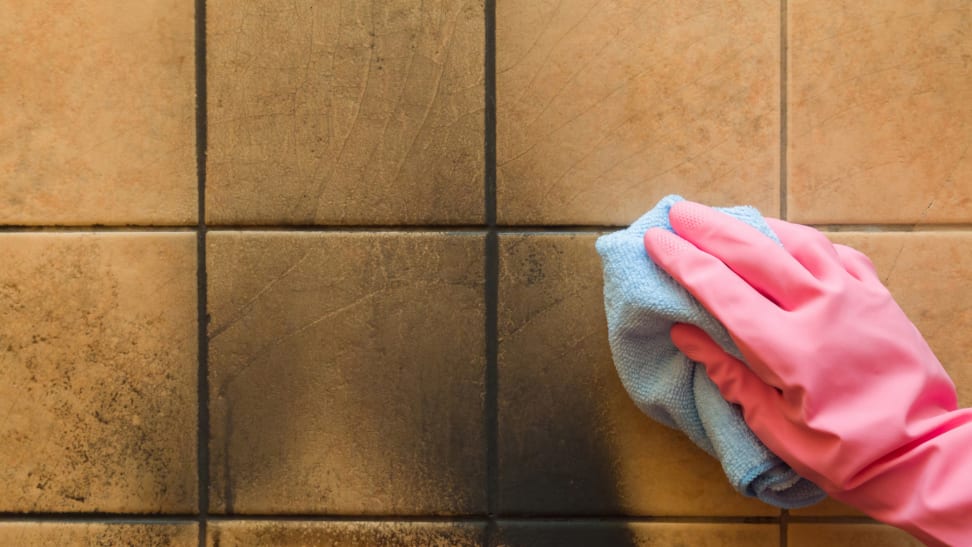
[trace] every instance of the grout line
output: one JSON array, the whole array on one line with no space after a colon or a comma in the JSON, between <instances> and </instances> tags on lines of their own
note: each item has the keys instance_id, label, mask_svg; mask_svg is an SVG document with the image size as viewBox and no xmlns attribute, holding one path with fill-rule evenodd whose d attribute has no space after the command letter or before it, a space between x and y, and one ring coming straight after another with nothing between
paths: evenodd
<instances>
[{"instance_id":1,"label":"grout line","mask_svg":"<svg viewBox=\"0 0 972 547\"><path fill-rule=\"evenodd\" d=\"M198 415L197 429L198 533L198 546L204 547L206 543L209 502L209 442L210 432L208 366L208 331L206 249L206 212L205 208L206 166L206 157L208 146L208 132L206 44L206 0L195 0L195 73L196 95L196 158L198 193L197 258L197 292L198 360L197 383Z\"/></svg>"},{"instance_id":2,"label":"grout line","mask_svg":"<svg viewBox=\"0 0 972 547\"><path fill-rule=\"evenodd\" d=\"M501 517L481 514L463 515L410 515L297 514L207 514L207 522L244 521L274 521L329 522L459 522L530 523L663 523L686 524L777 524L785 520L790 523L809 524L878 524L870 517L840 516L807 516L797 517L785 513L782 517L754 516L636 516L612 515L597 516L583 515L514 515ZM199 516L195 514L161 514L105 513L0 513L0 523L30 522L101 523L134 523L157 524L174 523L178 524L199 522Z\"/></svg>"},{"instance_id":3,"label":"grout line","mask_svg":"<svg viewBox=\"0 0 972 547\"><path fill-rule=\"evenodd\" d=\"M840 524L881 524L881 523L867 516L798 516L788 515L788 524L812 524L817 523Z\"/></svg>"},{"instance_id":4,"label":"grout line","mask_svg":"<svg viewBox=\"0 0 972 547\"><path fill-rule=\"evenodd\" d=\"M148 515L117 513L0 513L0 523L75 523L82 524L97 523L120 524L195 524L198 520L197 514Z\"/></svg>"},{"instance_id":5,"label":"grout line","mask_svg":"<svg viewBox=\"0 0 972 547\"><path fill-rule=\"evenodd\" d=\"M780 0L780 197L780 219L786 220L788 216L788 111L788 9L787 0ZM789 510L783 509L780 514L779 529L779 547L788 547L788 530Z\"/></svg>"},{"instance_id":6,"label":"grout line","mask_svg":"<svg viewBox=\"0 0 972 547\"><path fill-rule=\"evenodd\" d=\"M915 232L947 232L951 231L966 232L972 229L972 225L968 224L953 223L929 225L901 224L888 223L886 224L806 224L821 231L840 232L873 232L877 233L886 232L900 233Z\"/></svg>"},{"instance_id":7,"label":"grout line","mask_svg":"<svg viewBox=\"0 0 972 547\"><path fill-rule=\"evenodd\" d=\"M788 196L788 110L787 106L788 96L788 65L787 61L788 49L787 0L780 0L780 172L779 176L780 184L780 219L786 220L788 216L787 200ZM779 527L779 541L780 547L788 547L788 525L789 511L783 509L780 514Z\"/></svg>"},{"instance_id":8,"label":"grout line","mask_svg":"<svg viewBox=\"0 0 972 547\"><path fill-rule=\"evenodd\" d=\"M484 217L487 227L484 252L485 346L486 355L485 374L485 402L484 406L486 439L486 500L488 517L483 546L492 545L496 536L496 517L499 506L498 445L499 427L498 404L498 284L499 254L497 221L496 104L496 9L495 0L484 0L484 7L484 209Z\"/></svg>"},{"instance_id":9,"label":"grout line","mask_svg":"<svg viewBox=\"0 0 972 547\"><path fill-rule=\"evenodd\" d=\"M208 231L281 231L304 232L464 232L485 231L488 227L484 225L471 224L443 225L398 225L377 224L373 225L247 225L243 226L225 225L207 225Z\"/></svg>"},{"instance_id":10,"label":"grout line","mask_svg":"<svg viewBox=\"0 0 972 547\"><path fill-rule=\"evenodd\" d=\"M41 225L33 226L17 225L15 226L0 226L0 233L89 233L93 232L97 233L104 232L108 233L117 232L196 232L196 226L122 226L87 225L70 226L66 225Z\"/></svg>"},{"instance_id":11,"label":"grout line","mask_svg":"<svg viewBox=\"0 0 972 547\"><path fill-rule=\"evenodd\" d=\"M207 521L296 521L319 522L485 522L491 519L498 523L603 523L607 522L711 524L881 524L872 518L864 516L795 516L785 511L778 517L742 516L635 516L613 515L596 516L584 515L513 515L501 517L479 514L444 515L413 515L295 514L209 514ZM176 523L196 523L200 518L195 514L148 514L126 513L68 513L0 513L0 522L9 523L23 522L108 523L142 523L153 524Z\"/></svg>"},{"instance_id":12,"label":"grout line","mask_svg":"<svg viewBox=\"0 0 972 547\"><path fill-rule=\"evenodd\" d=\"M788 115L787 98L788 88L787 84L788 76L788 70L787 55L788 49L787 0L780 0L780 127L780 219L786 220L788 213L787 203L788 181L788 157L787 153L788 141Z\"/></svg>"},{"instance_id":13,"label":"grout line","mask_svg":"<svg viewBox=\"0 0 972 547\"><path fill-rule=\"evenodd\" d=\"M607 225L445 225L411 226L387 225L323 226L288 226L284 225L270 226L216 226L206 225L206 232L279 233L333 233L337 234L366 233L420 233L443 234L482 234L492 230L500 234L600 234L625 229L627 226ZM0 234L58 234L163 233L196 233L200 225L186 227L164 226L136 226L110 227L94 225L90 226L0 226ZM917 232L972 232L972 223L908 224L896 223L870 224L828 224L808 223L805 225L827 232L908 233Z\"/></svg>"},{"instance_id":14,"label":"grout line","mask_svg":"<svg viewBox=\"0 0 972 547\"><path fill-rule=\"evenodd\" d=\"M759 524L763 525L779 523L779 517L736 516L637 516L612 515L598 516L577 515L551 516L527 516L521 517L513 516L498 518L499 523L577 523L582 524L605 523L659 523L682 524Z\"/></svg>"},{"instance_id":15,"label":"grout line","mask_svg":"<svg viewBox=\"0 0 972 547\"><path fill-rule=\"evenodd\" d=\"M486 523L489 517L485 515L404 515L313 515L291 514L224 514L222 515L210 515L209 522L256 521L294 522L374 522L433 523Z\"/></svg>"}]
</instances>

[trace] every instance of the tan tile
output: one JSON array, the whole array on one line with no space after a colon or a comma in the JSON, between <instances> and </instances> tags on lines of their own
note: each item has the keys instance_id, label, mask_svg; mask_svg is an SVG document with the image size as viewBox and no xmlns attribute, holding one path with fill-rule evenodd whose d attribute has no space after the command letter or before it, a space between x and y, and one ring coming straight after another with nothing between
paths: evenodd
<instances>
[{"instance_id":1,"label":"tan tile","mask_svg":"<svg viewBox=\"0 0 972 547\"><path fill-rule=\"evenodd\" d=\"M905 532L887 525L877 524L836 524L815 523L811 524L789 524L788 529L788 547L814 547L825 545L832 547L853 547L873 545L879 545L883 547L922 547L922 543Z\"/></svg>"},{"instance_id":2,"label":"tan tile","mask_svg":"<svg viewBox=\"0 0 972 547\"><path fill-rule=\"evenodd\" d=\"M213 223L385 224L408 223L477 223L483 220L484 18L481 1L417 3L405 0L371 3L346 0L251 1L213 0L207 3L208 107L209 130L207 216Z\"/></svg>"},{"instance_id":3,"label":"tan tile","mask_svg":"<svg viewBox=\"0 0 972 547\"><path fill-rule=\"evenodd\" d=\"M790 218L802 222L967 222L972 220L972 153L972 88L967 84L972 76L972 36L966 31L972 24L972 4L959 0L940 2L830 0L794 0L788 3L789 26L788 92L789 146L788 209Z\"/></svg>"},{"instance_id":4,"label":"tan tile","mask_svg":"<svg viewBox=\"0 0 972 547\"><path fill-rule=\"evenodd\" d=\"M80 523L16 523L0 523L0 544L22 547L44 547L54 545L88 546L129 545L144 547L192 547L198 544L197 524L128 524Z\"/></svg>"},{"instance_id":5,"label":"tan tile","mask_svg":"<svg viewBox=\"0 0 972 547\"><path fill-rule=\"evenodd\" d=\"M335 547L372 545L384 547L409 547L418 545L432 547L476 547L483 544L486 525L477 523L418 522L317 522L229 521L211 523L208 529L208 545L215 547L247 547L255 545L271 545L279 547L314 545L326 545Z\"/></svg>"},{"instance_id":6,"label":"tan tile","mask_svg":"<svg viewBox=\"0 0 972 547\"><path fill-rule=\"evenodd\" d=\"M498 215L501 222L516 224L628 224L666 194L681 193L690 199L726 205L750 202L768 212L778 210L779 148L779 2L766 0L666 2L574 0L566 3L502 0L497 2L497 107Z\"/></svg>"},{"instance_id":7,"label":"tan tile","mask_svg":"<svg viewBox=\"0 0 972 547\"><path fill-rule=\"evenodd\" d=\"M889 288L896 300L923 335L956 384L961 406L972 406L972 365L967 357L972 351L972 334L966 326L972 325L972 292L968 288L967 280L972 276L972 259L966 251L972 244L972 233L952 232L874 233L849 232L827 233L832 241L853 247L867 254L872 260L881 278ZM831 516L836 515L862 516L862 512L829 498L821 504L790 512L795 515Z\"/></svg>"},{"instance_id":8,"label":"tan tile","mask_svg":"<svg viewBox=\"0 0 972 547\"><path fill-rule=\"evenodd\" d=\"M776 547L779 543L779 530L776 525L764 524L683 524L661 523L587 522L549 522L545 523L501 523L498 537L490 547L585 547L594 545L643 547L666 546L723 547L737 546L742 547Z\"/></svg>"},{"instance_id":9,"label":"tan tile","mask_svg":"<svg viewBox=\"0 0 972 547\"><path fill-rule=\"evenodd\" d=\"M797 516L857 516L862 517L867 515L856 509L831 498L827 498L821 502L812 506L800 509L791 510L790 514Z\"/></svg>"},{"instance_id":10,"label":"tan tile","mask_svg":"<svg viewBox=\"0 0 972 547\"><path fill-rule=\"evenodd\" d=\"M0 254L5 260L0 277L0 390L0 511L190 512L196 508L197 348L195 237L190 233L148 234L7 234L0 235Z\"/></svg>"},{"instance_id":11,"label":"tan tile","mask_svg":"<svg viewBox=\"0 0 972 547\"><path fill-rule=\"evenodd\" d=\"M677 515L777 515L777 509L734 493L718 462L693 445L683 434L653 422L636 408L621 384L611 358L603 304L601 264L594 247L595 234L576 235L507 235L500 238L499 338L499 504L503 513Z\"/></svg>"},{"instance_id":12,"label":"tan tile","mask_svg":"<svg viewBox=\"0 0 972 547\"><path fill-rule=\"evenodd\" d=\"M197 214L195 142L194 15L192 0L147 0L134 3L123 0L36 1L0 0L0 130L0 224L193 224Z\"/></svg>"},{"instance_id":13,"label":"tan tile","mask_svg":"<svg viewBox=\"0 0 972 547\"><path fill-rule=\"evenodd\" d=\"M484 238L479 234L222 232L211 234L208 255L210 322L212 508L218 511L268 513L407 514L484 512L485 499L483 250Z\"/></svg>"}]
</instances>

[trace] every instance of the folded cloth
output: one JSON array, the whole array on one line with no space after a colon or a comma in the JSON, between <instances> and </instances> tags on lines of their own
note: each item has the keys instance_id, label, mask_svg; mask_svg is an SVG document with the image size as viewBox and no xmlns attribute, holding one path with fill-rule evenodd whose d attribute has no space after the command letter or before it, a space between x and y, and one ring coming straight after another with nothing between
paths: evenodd
<instances>
[{"instance_id":1,"label":"folded cloth","mask_svg":"<svg viewBox=\"0 0 972 547\"><path fill-rule=\"evenodd\" d=\"M693 324L703 329L726 351L739 359L743 357L723 326L671 277L649 259L642 238L649 228L659 227L672 231L668 216L672 205L684 198L670 194L627 229L600 237L595 244L603 262L605 303L612 355L622 383L638 407L649 416L665 425L682 431L697 445L720 461L729 481L738 492L781 508L799 508L819 502L826 496L816 485L801 477L766 447L747 426L738 407L724 400L715 384L707 376L703 366L688 359L670 340L669 329L677 322ZM778 239L754 207L743 206L720 210L754 227L778 243Z\"/></svg>"}]
</instances>

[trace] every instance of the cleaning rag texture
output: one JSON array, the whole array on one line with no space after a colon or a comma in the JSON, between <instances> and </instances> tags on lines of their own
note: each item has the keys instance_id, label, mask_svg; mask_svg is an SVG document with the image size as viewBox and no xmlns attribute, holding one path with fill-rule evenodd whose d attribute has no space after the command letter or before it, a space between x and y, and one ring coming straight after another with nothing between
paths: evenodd
<instances>
[{"instance_id":1,"label":"cleaning rag texture","mask_svg":"<svg viewBox=\"0 0 972 547\"><path fill-rule=\"evenodd\" d=\"M694 443L719 460L731 484L740 493L782 508L804 507L821 501L826 495L816 485L801 477L784 462L766 448L745 423L739 408L723 399L717 387L708 377L703 366L688 359L670 340L669 330L676 323L689 323L702 328L726 351L739 359L743 357L723 326L693 297L672 278L650 260L644 247L643 236L649 228L658 227L673 231L669 221L669 208L682 197L670 195L661 200L655 207L624 230L600 237L596 244L604 266L605 302L612 356L623 384L638 407L652 418L670 427L683 431ZM748 224L780 243L756 208L744 206L718 209Z\"/></svg>"}]
</instances>

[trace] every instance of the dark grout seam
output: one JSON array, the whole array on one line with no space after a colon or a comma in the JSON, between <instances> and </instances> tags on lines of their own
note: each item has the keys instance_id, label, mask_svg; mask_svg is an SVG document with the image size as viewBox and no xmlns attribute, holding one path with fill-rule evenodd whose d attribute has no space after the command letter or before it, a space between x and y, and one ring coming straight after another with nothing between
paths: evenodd
<instances>
[{"instance_id":1,"label":"dark grout seam","mask_svg":"<svg viewBox=\"0 0 972 547\"><path fill-rule=\"evenodd\" d=\"M511 515L500 518L498 522L515 524L522 523L560 523L583 524L610 523L660 523L683 524L777 524L781 521L779 517L739 516L637 516L613 515L594 516L586 515L539 515L521 516Z\"/></svg>"},{"instance_id":2,"label":"dark grout seam","mask_svg":"<svg viewBox=\"0 0 972 547\"><path fill-rule=\"evenodd\" d=\"M788 156L787 152L788 142L788 109L787 105L788 97L787 81L788 77L787 50L788 52L787 0L780 0L780 175L780 214L779 218L786 220L788 213L787 207L788 177Z\"/></svg>"},{"instance_id":3,"label":"dark grout seam","mask_svg":"<svg viewBox=\"0 0 972 547\"><path fill-rule=\"evenodd\" d=\"M361 224L359 225L207 225L208 231L240 231L249 232L258 231L281 232L477 232L482 232L489 228L482 224L451 224L405 225L383 224Z\"/></svg>"},{"instance_id":4,"label":"dark grout seam","mask_svg":"<svg viewBox=\"0 0 972 547\"><path fill-rule=\"evenodd\" d=\"M75 523L84 524L97 523L120 524L195 524L198 520L198 516L194 514L147 515L127 513L0 513L0 523Z\"/></svg>"},{"instance_id":5,"label":"dark grout seam","mask_svg":"<svg viewBox=\"0 0 972 547\"><path fill-rule=\"evenodd\" d=\"M74 225L11 225L9 226L0 226L0 233L85 233L94 232L98 233L129 232L195 232L197 228L195 225L191 226L134 226Z\"/></svg>"},{"instance_id":6,"label":"dark grout seam","mask_svg":"<svg viewBox=\"0 0 972 547\"><path fill-rule=\"evenodd\" d=\"M867 516L800 516L788 515L788 524L817 524L821 523L832 524L881 524L877 521Z\"/></svg>"},{"instance_id":7,"label":"dark grout seam","mask_svg":"<svg viewBox=\"0 0 972 547\"><path fill-rule=\"evenodd\" d=\"M498 317L499 251L497 222L496 101L496 9L495 0L484 0L484 7L484 170L484 218L487 228L484 253L484 301L486 362L485 367L485 387L486 479L486 500L488 517L484 541L487 546L492 544L496 536L496 517L499 505L498 446L499 427L498 406Z\"/></svg>"},{"instance_id":8,"label":"dark grout seam","mask_svg":"<svg viewBox=\"0 0 972 547\"><path fill-rule=\"evenodd\" d=\"M459 236L464 235L482 235L490 232L512 235L598 235L625 229L625 226L603 225L560 225L540 226L536 225L494 226L473 225L465 226L389 226L383 225L363 226L215 226L205 225L205 233L288 234L292 233L341 235L348 234L407 234ZM74 227L42 226L20 227L0 226L0 234L22 234L26 235L57 234L101 235L106 234L163 234L196 233L202 228L198 225L189 227L161 227L157 226L127 227L79 226ZM821 224L809 223L805 225L827 233L845 232L885 234L926 233L972 233L972 223L912 224Z\"/></svg>"},{"instance_id":9,"label":"dark grout seam","mask_svg":"<svg viewBox=\"0 0 972 547\"><path fill-rule=\"evenodd\" d=\"M282 233L410 233L433 234L482 234L494 229L498 234L599 234L624 229L628 226L612 225L418 225L413 226L403 225L273 225L213 225L205 224L205 232ZM200 225L186 226L109 226L91 225L87 226L0 226L0 233L21 233L30 234L53 233L67 234L134 233L196 233ZM972 232L972 223L938 223L934 224L872 223L807 223L806 225L825 232L872 232L876 233L943 232Z\"/></svg>"},{"instance_id":10,"label":"dark grout seam","mask_svg":"<svg viewBox=\"0 0 972 547\"><path fill-rule=\"evenodd\" d=\"M206 249L206 212L205 208L206 170L206 156L208 144L207 77L206 62L206 0L195 0L195 74L196 96L196 159L198 194L197 259L197 291L198 359L197 382L198 416L197 429L198 531L198 546L204 547L206 543L209 502L209 438L210 434L208 364L208 331Z\"/></svg>"},{"instance_id":11,"label":"dark grout seam","mask_svg":"<svg viewBox=\"0 0 972 547\"><path fill-rule=\"evenodd\" d=\"M784 220L788 218L788 105L788 25L787 0L780 0L780 107L780 152L780 171L779 175L780 187L780 205L779 218ZM789 510L783 509L780 514L779 521L779 547L788 547L788 528Z\"/></svg>"},{"instance_id":12,"label":"dark grout seam","mask_svg":"<svg viewBox=\"0 0 972 547\"><path fill-rule=\"evenodd\" d=\"M438 515L410 515L297 514L207 514L207 522L228 521L370 522L486 522L491 520L497 523L565 523L582 524L605 523L662 523L685 524L772 524L780 523L797 524L881 524L867 516L794 516L785 511L779 517L741 516L636 516L614 515L595 516L587 515L513 515L503 516L476 514ZM91 512L87 513L0 513L0 523L38 522L51 523L101 523L176 524L195 523L199 521L199 514L152 514Z\"/></svg>"}]
</instances>

